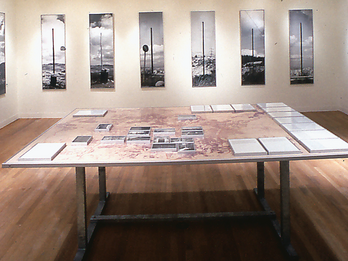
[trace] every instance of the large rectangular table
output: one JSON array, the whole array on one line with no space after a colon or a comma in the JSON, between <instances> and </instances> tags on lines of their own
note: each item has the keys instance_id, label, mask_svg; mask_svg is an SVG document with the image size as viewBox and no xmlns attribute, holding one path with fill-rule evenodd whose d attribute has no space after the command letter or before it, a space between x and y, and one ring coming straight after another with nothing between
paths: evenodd
<instances>
[{"instance_id":1,"label":"large rectangular table","mask_svg":"<svg viewBox=\"0 0 348 261\"><path fill-rule=\"evenodd\" d=\"M107 109L107 113L102 117L73 117L79 110L75 110L61 120L25 147L2 165L5 168L49 168L74 167L76 172L78 249L75 260L83 260L87 250L92 242L92 237L98 222L112 221L117 222L156 221L164 221L202 219L237 218L269 218L288 256L296 259L297 255L290 242L290 192L289 165L290 161L319 159L348 158L348 152L332 152L310 153L303 147L263 110L255 105L255 111L215 113L196 113L196 119L188 120L179 120L178 115L191 115L191 107L153 108L125 108ZM191 214L181 213L176 214L140 215L102 215L109 194L106 189L106 167L119 166L194 164L239 163L242 162L255 162L257 169L257 186L255 194L263 208L263 211L242 212L202 213ZM202 126L204 131L204 138L195 138L195 145L196 151L187 153L156 151L151 150L151 144L106 144L101 142L104 135L127 135L130 128L135 126L149 126L153 128L175 128L176 137L180 137L182 127L197 126ZM286 137L299 149L301 153L290 154L251 156L235 156L232 151L228 139L265 138L269 137ZM281 215L279 223L265 198L264 177L264 162L280 161L280 175ZM88 227L86 213L86 182L85 171L86 167L97 167L99 172L99 203ZM36 143L65 143L66 147L52 160L20 160L21 156L32 148ZM72 142L78 135L93 135L93 140L86 146L73 146ZM95 129L99 123L113 123L113 128L108 132L96 132Z\"/></svg>"}]
</instances>

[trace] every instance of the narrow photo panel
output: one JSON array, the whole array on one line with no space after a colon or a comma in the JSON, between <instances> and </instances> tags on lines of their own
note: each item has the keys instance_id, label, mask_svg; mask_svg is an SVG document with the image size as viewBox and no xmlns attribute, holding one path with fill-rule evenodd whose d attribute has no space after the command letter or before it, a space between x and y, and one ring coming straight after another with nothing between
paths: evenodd
<instances>
[{"instance_id":1,"label":"narrow photo panel","mask_svg":"<svg viewBox=\"0 0 348 261\"><path fill-rule=\"evenodd\" d=\"M114 88L114 36L113 13L104 13L102 14L89 14L89 23L90 45L90 66L91 84L91 88Z\"/></svg>"},{"instance_id":2,"label":"narrow photo panel","mask_svg":"<svg viewBox=\"0 0 348 261\"><path fill-rule=\"evenodd\" d=\"M313 12L310 8L305 10L289 10L290 40L289 38L290 46L290 84L312 84L314 81L313 42Z\"/></svg>"},{"instance_id":3,"label":"narrow photo panel","mask_svg":"<svg viewBox=\"0 0 348 261\"><path fill-rule=\"evenodd\" d=\"M215 11L191 11L191 44L192 66L192 87L216 87L216 50L215 27Z\"/></svg>"},{"instance_id":4,"label":"narrow photo panel","mask_svg":"<svg viewBox=\"0 0 348 261\"><path fill-rule=\"evenodd\" d=\"M6 82L5 63L5 13L0 12L0 95L5 94L6 92Z\"/></svg>"},{"instance_id":5,"label":"narrow photo panel","mask_svg":"<svg viewBox=\"0 0 348 261\"><path fill-rule=\"evenodd\" d=\"M43 89L66 89L66 63L65 30L65 15L61 14L52 14L50 15L41 15L41 27L42 39L41 43L42 49L42 83Z\"/></svg>"},{"instance_id":6,"label":"narrow photo panel","mask_svg":"<svg viewBox=\"0 0 348 261\"><path fill-rule=\"evenodd\" d=\"M164 53L163 30L163 12L139 12L139 28L140 58L141 80L141 87L164 87L165 83L164 60Z\"/></svg>"},{"instance_id":7,"label":"narrow photo panel","mask_svg":"<svg viewBox=\"0 0 348 261\"><path fill-rule=\"evenodd\" d=\"M242 85L265 85L265 31L264 14L264 10L240 10L240 22L241 44L241 71Z\"/></svg>"}]
</instances>

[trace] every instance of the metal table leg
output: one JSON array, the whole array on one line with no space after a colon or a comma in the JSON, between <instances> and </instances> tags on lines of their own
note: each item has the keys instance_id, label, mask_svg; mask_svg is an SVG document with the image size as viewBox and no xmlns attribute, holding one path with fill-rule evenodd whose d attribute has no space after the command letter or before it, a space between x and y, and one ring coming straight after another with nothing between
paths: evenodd
<instances>
[{"instance_id":1,"label":"metal table leg","mask_svg":"<svg viewBox=\"0 0 348 261\"><path fill-rule=\"evenodd\" d=\"M83 167L76 167L76 189L77 211L77 219L78 241L78 250L75 257L74 261L81 260L82 260L84 254L87 248L88 241L87 232L86 208L86 187L85 172L85 168Z\"/></svg>"},{"instance_id":2,"label":"metal table leg","mask_svg":"<svg viewBox=\"0 0 348 261\"><path fill-rule=\"evenodd\" d=\"M289 161L280 161L280 187L281 209L281 215L280 219L282 223L280 225L276 218L271 218L271 223L273 228L280 240L284 250L289 258L293 260L297 260L298 256L296 252L292 246L290 242L290 194L289 165ZM264 196L264 162L257 162L257 187L254 191L260 203L265 211L272 211L267 201Z\"/></svg>"},{"instance_id":3,"label":"metal table leg","mask_svg":"<svg viewBox=\"0 0 348 261\"><path fill-rule=\"evenodd\" d=\"M87 229L87 223L86 208L87 210L86 201L86 186L85 167L76 167L76 183L77 205L77 219L78 241L78 249L74 259L74 261L81 261L83 260L88 249L88 247L92 239L97 226L97 222L91 221ZM109 195L106 191L106 172L105 167L98 167L99 183L99 202L94 214L95 215L101 215L104 208Z\"/></svg>"},{"instance_id":4,"label":"metal table leg","mask_svg":"<svg viewBox=\"0 0 348 261\"><path fill-rule=\"evenodd\" d=\"M286 246L290 244L290 189L289 168L289 161L281 161L280 164L280 185L281 207L281 238L282 244Z\"/></svg>"},{"instance_id":5,"label":"metal table leg","mask_svg":"<svg viewBox=\"0 0 348 261\"><path fill-rule=\"evenodd\" d=\"M257 193L260 198L264 198L264 162L257 162Z\"/></svg>"},{"instance_id":6,"label":"metal table leg","mask_svg":"<svg viewBox=\"0 0 348 261\"><path fill-rule=\"evenodd\" d=\"M106 168L104 167L100 167L98 168L99 182L99 200L102 201L106 201L107 196L106 187Z\"/></svg>"}]
</instances>

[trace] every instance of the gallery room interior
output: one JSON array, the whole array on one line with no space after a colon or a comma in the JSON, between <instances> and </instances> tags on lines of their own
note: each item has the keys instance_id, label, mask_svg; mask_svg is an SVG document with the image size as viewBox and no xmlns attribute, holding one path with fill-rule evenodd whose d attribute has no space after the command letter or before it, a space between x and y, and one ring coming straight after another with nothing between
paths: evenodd
<instances>
[{"instance_id":1,"label":"gallery room interior","mask_svg":"<svg viewBox=\"0 0 348 261\"><path fill-rule=\"evenodd\" d=\"M348 43L347 1L303 0L230 0L226 1L210 0L175 1L169 0L114 0L0 0L0 63L5 62L4 88L0 90L0 155L2 166L0 172L0 260L307 260L348 260L348 150L345 146L348 141ZM322 130L329 130L343 149L315 151L271 114L286 108ZM192 137L193 151L180 153L180 145L176 144L154 152L155 128L159 131L175 128L173 136L183 138L185 130L203 133ZM48 162L20 158L38 142L43 143L64 143ZM237 155L232 139L253 138L265 154ZM284 136L297 150L272 154L262 138ZM100 145L105 132L95 131L96 123L109 124L110 135L125 135L122 145L105 143ZM127 144L132 128L143 133L145 126L151 126L151 138L143 143ZM94 135L89 145L72 147L72 136ZM255 82L246 80L245 72L262 72ZM291 33L292 26L303 13L308 19L296 26L297 33ZM102 117L84 117L75 113L94 113L106 110ZM205 81L196 81L197 68L202 68ZM194 112L198 105L206 105L212 112ZM251 111L237 112L240 104L253 106ZM90 241L91 227L101 220ZM292 60L301 61L301 68L293 68ZM218 111L221 105L228 105L231 111ZM301 46L301 54L292 52L295 45ZM52 19L62 27L51 28ZM256 26L250 33L247 21ZM102 215L117 218L112 222Z\"/></svg>"}]
</instances>

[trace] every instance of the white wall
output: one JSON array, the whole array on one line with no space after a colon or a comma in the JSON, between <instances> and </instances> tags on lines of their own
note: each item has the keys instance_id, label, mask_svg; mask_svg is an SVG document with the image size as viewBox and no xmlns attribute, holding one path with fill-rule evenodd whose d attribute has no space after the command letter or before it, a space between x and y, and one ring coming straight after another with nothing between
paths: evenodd
<instances>
[{"instance_id":1,"label":"white wall","mask_svg":"<svg viewBox=\"0 0 348 261\"><path fill-rule=\"evenodd\" d=\"M338 84L337 89L338 87L338 92L337 96L339 107L338 109L348 114L348 54L348 21L347 17L348 9L348 2L343 0L340 11L336 17L340 22L337 26L338 35L336 41L333 41L332 48L336 48L340 50L339 59L338 64L342 64L335 76L337 79Z\"/></svg>"},{"instance_id":2,"label":"white wall","mask_svg":"<svg viewBox=\"0 0 348 261\"><path fill-rule=\"evenodd\" d=\"M17 81L15 72L17 68L15 49L16 51L15 30L16 30L15 23L15 14L14 9L15 5L13 1L4 0L0 0L0 11L5 13L5 46L6 57L5 55L6 63L6 81L7 85L6 87L7 91L5 95L0 95L0 128L6 125L14 120L18 118L17 108L18 110L17 101Z\"/></svg>"},{"instance_id":3,"label":"white wall","mask_svg":"<svg viewBox=\"0 0 348 261\"><path fill-rule=\"evenodd\" d=\"M344 0L335 1L315 0L300 1L278 0L231 0L227 1L207 0L149 0L145 1L135 0L59 0L16 0L16 54L17 68L7 69L18 89L18 117L61 117L75 108L108 107L180 106L195 104L248 103L282 101L301 111L348 109L340 97L346 96L345 85L347 77L336 75L347 71L348 65L342 56L342 48L347 53L347 46L343 44L335 45L336 41L341 42L348 31L337 30L344 27L337 17L346 19L341 7ZM113 12L115 20L115 66L116 86L115 90L90 90L89 75L89 37L88 24L89 14L101 12ZM265 9L266 45L266 86L241 87L240 59L239 9ZM191 88L191 63L190 12L194 10L214 10L216 21L217 55L217 87ZM162 11L164 22L165 69L166 88L152 90L140 88L138 15L139 11ZM63 91L41 89L41 55L40 14L62 13L66 15L67 58L66 62L67 80L67 89ZM306 9L313 9L314 23L315 83L311 85L290 86L289 73L289 56L288 13L289 9ZM7 18L11 19L11 13L7 13ZM11 28L7 28L8 34Z\"/></svg>"}]
</instances>

